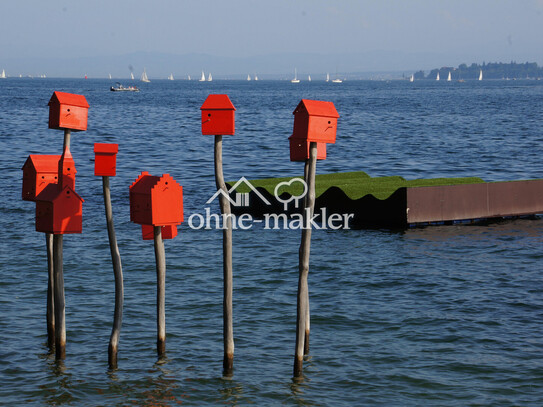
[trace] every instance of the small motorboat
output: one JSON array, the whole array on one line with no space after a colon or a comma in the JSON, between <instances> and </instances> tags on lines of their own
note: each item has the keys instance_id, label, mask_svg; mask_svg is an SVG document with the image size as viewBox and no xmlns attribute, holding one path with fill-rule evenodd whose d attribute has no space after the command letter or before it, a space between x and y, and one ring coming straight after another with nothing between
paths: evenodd
<instances>
[{"instance_id":1,"label":"small motorboat","mask_svg":"<svg viewBox=\"0 0 543 407\"><path fill-rule=\"evenodd\" d=\"M110 91L126 91L139 92L139 89L135 86L130 86L126 87L121 84L122 83L117 82L116 85L117 86L112 86L110 87Z\"/></svg>"}]
</instances>

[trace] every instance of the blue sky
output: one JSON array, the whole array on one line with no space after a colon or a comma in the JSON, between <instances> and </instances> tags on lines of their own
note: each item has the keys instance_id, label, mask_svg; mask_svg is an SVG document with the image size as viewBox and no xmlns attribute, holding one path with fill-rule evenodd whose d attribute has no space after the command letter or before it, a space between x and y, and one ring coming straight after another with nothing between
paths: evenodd
<instances>
[{"instance_id":1,"label":"blue sky","mask_svg":"<svg viewBox=\"0 0 543 407\"><path fill-rule=\"evenodd\" d=\"M115 55L141 51L177 54L204 53L219 56L244 57L277 53L320 53L327 55L376 51L424 54L428 56L427 64L441 65L489 61L533 61L543 64L543 0L367 0L276 0L270 1L248 0L40 0L2 0L0 18L0 68L3 60L13 58L40 57L66 58L71 57Z\"/></svg>"}]
</instances>

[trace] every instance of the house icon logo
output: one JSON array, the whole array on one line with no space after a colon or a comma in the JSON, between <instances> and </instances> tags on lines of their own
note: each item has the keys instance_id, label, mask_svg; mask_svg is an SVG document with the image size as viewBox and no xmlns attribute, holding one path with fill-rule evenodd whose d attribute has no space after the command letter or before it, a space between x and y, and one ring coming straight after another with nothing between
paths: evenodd
<instances>
[{"instance_id":1,"label":"house icon logo","mask_svg":"<svg viewBox=\"0 0 543 407\"><path fill-rule=\"evenodd\" d=\"M235 193L235 199L231 199L231 194L237 189L239 185L244 184L264 203L267 205L272 205L245 177L241 177L228 191L228 193L224 192L222 189L218 189L216 193L205 203L208 204L212 203L219 195L223 195L233 206L238 207L245 207L249 206L249 193Z\"/></svg>"}]
</instances>

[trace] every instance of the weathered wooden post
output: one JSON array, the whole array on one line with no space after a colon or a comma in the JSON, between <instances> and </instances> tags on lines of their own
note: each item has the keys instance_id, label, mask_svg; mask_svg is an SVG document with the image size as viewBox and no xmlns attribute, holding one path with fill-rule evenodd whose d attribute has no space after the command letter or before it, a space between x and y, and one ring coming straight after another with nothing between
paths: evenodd
<instances>
[{"instance_id":1,"label":"weathered wooden post","mask_svg":"<svg viewBox=\"0 0 543 407\"><path fill-rule=\"evenodd\" d=\"M53 350L55 341L55 329L54 306L54 273L53 250L53 235L50 233L45 233L47 253L48 273L47 305L47 321L48 343L48 347Z\"/></svg>"},{"instance_id":2,"label":"weathered wooden post","mask_svg":"<svg viewBox=\"0 0 543 407\"><path fill-rule=\"evenodd\" d=\"M102 176L102 181L104 200L107 230L115 281L115 297L114 320L108 348L108 364L111 369L116 369L118 365L118 347L122 322L122 317L124 297L124 289L121 258L118 247L114 225L112 209L109 176L116 176L116 155L118 151L118 144L94 143L95 161L95 167L94 176Z\"/></svg>"},{"instance_id":3,"label":"weathered wooden post","mask_svg":"<svg viewBox=\"0 0 543 407\"><path fill-rule=\"evenodd\" d=\"M310 149L307 140L303 139L297 139L293 136L289 137L290 147L290 157L291 161L304 161L304 181L308 187L310 182L309 176L310 160ZM309 293L308 289L305 302L307 304L305 314L305 324L304 347L303 354L306 355L309 353L310 327L310 314ZM317 143L317 153L316 160L322 160L326 159L326 143ZM304 198L302 207L304 211L307 206L307 201L309 194L309 188Z\"/></svg>"},{"instance_id":4,"label":"weathered wooden post","mask_svg":"<svg viewBox=\"0 0 543 407\"><path fill-rule=\"evenodd\" d=\"M316 152L317 147L315 142L311 142L310 147L310 154L307 178L307 186L308 190L305 201L305 205L303 215L303 222L302 237L299 252L299 280L298 285L297 308L296 341L294 368L294 377L298 377L302 375L303 365L303 358L305 351L305 340L309 333L307 329L308 323L309 306L308 279L310 250L311 236L312 230L310 222L314 213L315 193Z\"/></svg>"},{"instance_id":5,"label":"weathered wooden post","mask_svg":"<svg viewBox=\"0 0 543 407\"><path fill-rule=\"evenodd\" d=\"M147 172L142 172L130 187L130 217L131 221L142 225L142 236L144 240L154 239L154 244L157 278L157 355L162 358L165 354L166 337L165 316L165 281L166 271L165 252L163 240L174 238L177 234L177 226L183 222L183 194L182 187L168 174L164 174L160 177L151 175Z\"/></svg>"},{"instance_id":6,"label":"weathered wooden post","mask_svg":"<svg viewBox=\"0 0 543 407\"><path fill-rule=\"evenodd\" d=\"M305 161L304 178L307 185L307 194L304 199L302 239L299 250L299 275L297 301L296 343L295 350L293 375L296 379L303 375L303 356L309 352L310 318L308 282L311 235L312 230L311 221L314 213L315 197L315 185L316 163L317 159L326 159L326 143L335 143L336 131L338 114L332 102L316 101L303 99L293 113L295 117L293 135L289 137L290 145L290 161Z\"/></svg>"},{"instance_id":7,"label":"weathered wooden post","mask_svg":"<svg viewBox=\"0 0 543 407\"><path fill-rule=\"evenodd\" d=\"M235 108L227 95L223 94L208 95L201 108L202 135L215 135L214 146L214 159L216 188L221 191L219 195L220 206L223 222L223 343L224 352L223 359L223 375L230 377L233 373L234 347L233 326L233 281L232 258L232 226L231 211L228 191L224 180L222 160L222 135L235 135Z\"/></svg>"},{"instance_id":8,"label":"weathered wooden post","mask_svg":"<svg viewBox=\"0 0 543 407\"><path fill-rule=\"evenodd\" d=\"M165 317L165 281L166 273L165 250L161 232L161 226L154 226L154 247L156 264L157 282L157 351L159 358L165 355L166 336Z\"/></svg>"}]
</instances>

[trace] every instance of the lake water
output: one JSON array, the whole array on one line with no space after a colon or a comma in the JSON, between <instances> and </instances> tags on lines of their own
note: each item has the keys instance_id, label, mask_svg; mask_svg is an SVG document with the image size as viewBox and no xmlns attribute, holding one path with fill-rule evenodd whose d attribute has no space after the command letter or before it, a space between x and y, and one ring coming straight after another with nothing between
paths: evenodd
<instances>
[{"instance_id":1,"label":"lake water","mask_svg":"<svg viewBox=\"0 0 543 407\"><path fill-rule=\"evenodd\" d=\"M317 164L317 172L364 171L373 176L398 175L408 178L479 176L487 181L543 178L543 81L424 82L372 81L292 83L284 81L216 81L209 83L158 80L140 85L141 93L110 92L111 80L9 78L0 81L0 167L7 182L0 197L0 242L0 405L313 405L317 406L394 405L543 405L543 219L505 221L486 225L439 226L404 230L320 230L313 233L309 282L311 309L311 349L300 384L292 381L300 232L295 230L266 230L261 227L234 231L234 301L235 373L231 379L222 378L222 232L215 230L193 230L184 223L175 239L166 242L166 360L156 360L156 281L153 242L141 240L140 226L129 222L128 187L142 170L155 175L170 173L184 188L185 218L202 210L215 191L213 172L213 137L200 135L200 107L209 93L227 93L236 107L236 136L224 136L224 168L226 180L302 174L303 164L289 162L288 137L292 132L293 110L302 98L333 101L340 115L336 145L328 145L328 159ZM47 129L48 102L54 90L84 94L90 105L88 131L73 133L71 150L78 168L76 190L84 199L83 234L64 237L64 269L66 300L67 352L65 362L57 362L47 349L45 314L47 279L45 238L34 230L34 203L21 201L22 165L29 154L61 154L63 132ZM107 350L113 315L114 283L105 224L100 177L93 177L94 142L119 142L116 178L111 179L114 217L124 271L125 301L118 370L108 371Z\"/></svg>"}]
</instances>

